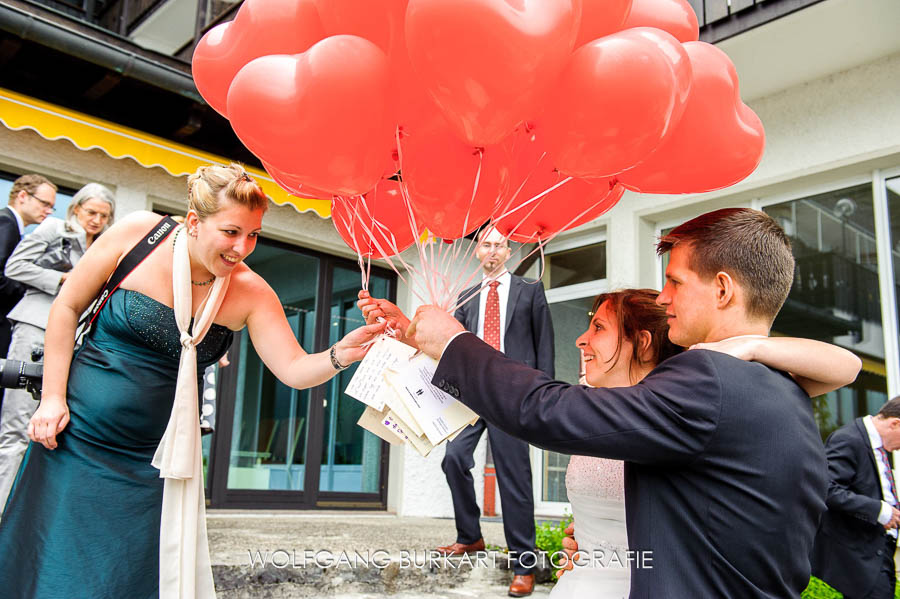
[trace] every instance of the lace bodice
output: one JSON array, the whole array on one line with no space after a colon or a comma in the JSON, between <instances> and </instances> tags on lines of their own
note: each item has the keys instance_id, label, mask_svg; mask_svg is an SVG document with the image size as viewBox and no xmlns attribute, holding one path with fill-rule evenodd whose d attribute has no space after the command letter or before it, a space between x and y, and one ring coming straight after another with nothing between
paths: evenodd
<instances>
[{"instance_id":1,"label":"lace bodice","mask_svg":"<svg viewBox=\"0 0 900 599\"><path fill-rule=\"evenodd\" d=\"M599 499L612 500L624 503L624 465L623 461L575 455L570 458L566 474L566 485L568 493L574 493L593 496Z\"/></svg>"}]
</instances>

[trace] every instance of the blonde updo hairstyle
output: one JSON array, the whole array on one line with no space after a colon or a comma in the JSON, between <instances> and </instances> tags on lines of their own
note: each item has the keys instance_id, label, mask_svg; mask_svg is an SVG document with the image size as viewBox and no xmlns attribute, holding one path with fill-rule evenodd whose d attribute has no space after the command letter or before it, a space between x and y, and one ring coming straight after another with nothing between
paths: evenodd
<instances>
[{"instance_id":1,"label":"blonde updo hairstyle","mask_svg":"<svg viewBox=\"0 0 900 599\"><path fill-rule=\"evenodd\" d=\"M257 183L251 179L242 166L234 162L227 166L210 165L198 168L196 172L188 178L188 190L189 210L193 210L202 221L221 210L220 198L224 197L251 210L268 210L268 199Z\"/></svg>"}]
</instances>

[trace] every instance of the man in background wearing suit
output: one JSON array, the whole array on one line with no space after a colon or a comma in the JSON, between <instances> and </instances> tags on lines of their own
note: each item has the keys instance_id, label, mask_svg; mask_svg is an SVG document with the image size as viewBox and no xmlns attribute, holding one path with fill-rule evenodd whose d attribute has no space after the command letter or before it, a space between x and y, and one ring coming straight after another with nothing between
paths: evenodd
<instances>
[{"instance_id":1,"label":"man in background wearing suit","mask_svg":"<svg viewBox=\"0 0 900 599\"><path fill-rule=\"evenodd\" d=\"M829 485L826 500L827 510L823 516L815 541L812 556L812 573L841 592L845 598L893 599L895 584L894 554L896 549L900 516L895 483L887 453L900 449L900 396L887 401L876 415L856 419L832 433L826 443L826 457L828 461Z\"/></svg>"},{"instance_id":2,"label":"man in background wearing suit","mask_svg":"<svg viewBox=\"0 0 900 599\"><path fill-rule=\"evenodd\" d=\"M11 337L11 325L5 317L24 295L25 289L23 285L4 276L3 272L8 259L23 235L26 226L40 223L54 210L57 187L45 177L35 174L28 174L20 177L14 181L9 196L8 206L0 211L0 315L0 353L4 359L7 354Z\"/></svg>"},{"instance_id":3,"label":"man in background wearing suit","mask_svg":"<svg viewBox=\"0 0 900 599\"><path fill-rule=\"evenodd\" d=\"M521 277L510 274L505 265L511 254L508 241L493 228L480 231L475 255L482 264L483 282L461 293L461 299L480 294L456 310L456 317L468 330L511 359L554 377L554 338L550 313L541 282L531 283ZM480 419L447 445L442 467L451 490L457 533L456 543L437 549L446 556L484 550L485 546L480 527L480 517L471 470L474 466L474 449L487 428L502 504L504 531L508 547L518 555L535 550L534 504L528 443L513 437L491 424ZM533 568L522 566L516 560L514 568L515 576L509 589L510 596L522 597L532 593L534 584Z\"/></svg>"},{"instance_id":4,"label":"man in background wearing suit","mask_svg":"<svg viewBox=\"0 0 900 599\"><path fill-rule=\"evenodd\" d=\"M632 562L631 598L695 599L701 597L758 598L799 596L809 582L812 543L825 502L827 471L823 448L808 396L788 374L717 351L697 349L668 358L633 388L592 388L555 381L543 373L509 359L464 329L450 314L434 306L421 306L406 334L425 354L440 360L432 382L505 432L546 449L566 453L625 460L626 523L630 550L652 553L652 563ZM766 336L791 287L795 266L788 236L766 213L733 207L702 215L677 227L659 241L657 252L670 254L665 285L657 300L669 316L669 338L684 347L749 335ZM791 356L790 372L805 372L803 356Z\"/></svg>"}]
</instances>

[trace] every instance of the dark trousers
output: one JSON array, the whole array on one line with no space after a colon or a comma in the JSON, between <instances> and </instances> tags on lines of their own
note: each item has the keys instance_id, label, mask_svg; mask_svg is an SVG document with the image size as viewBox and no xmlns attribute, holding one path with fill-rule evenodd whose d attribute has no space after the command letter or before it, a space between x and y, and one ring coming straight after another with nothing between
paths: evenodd
<instances>
[{"instance_id":1,"label":"dark trousers","mask_svg":"<svg viewBox=\"0 0 900 599\"><path fill-rule=\"evenodd\" d=\"M476 424L468 427L455 439L447 445L442 467L451 491L457 530L457 543L472 544L482 537L480 526L480 510L478 505L471 470L474 466L474 450L486 427L493 455L502 506L504 530L508 547L518 555L535 550L534 506L528 444L503 432L479 418ZM515 574L529 574L533 568L520 566L517 560L514 567ZM530 554L524 562L530 566L534 560Z\"/></svg>"},{"instance_id":2,"label":"dark trousers","mask_svg":"<svg viewBox=\"0 0 900 599\"><path fill-rule=\"evenodd\" d=\"M0 358L6 359L11 340L12 330L12 325L5 315L0 318ZM4 389L0 387L0 406L2 406L3 401Z\"/></svg>"},{"instance_id":3,"label":"dark trousers","mask_svg":"<svg viewBox=\"0 0 900 599\"><path fill-rule=\"evenodd\" d=\"M885 542L882 555L882 564L874 585L870 592L863 597L863 599L893 599L895 595L896 576L895 572L894 555L897 543L896 539L889 535L885 535ZM850 596L845 594L845 598Z\"/></svg>"}]
</instances>

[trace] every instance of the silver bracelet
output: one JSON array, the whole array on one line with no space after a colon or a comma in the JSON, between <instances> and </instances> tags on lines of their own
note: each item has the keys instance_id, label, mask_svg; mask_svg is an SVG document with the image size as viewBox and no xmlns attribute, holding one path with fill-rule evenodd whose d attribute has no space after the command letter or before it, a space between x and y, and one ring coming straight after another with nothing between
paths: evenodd
<instances>
[{"instance_id":1,"label":"silver bracelet","mask_svg":"<svg viewBox=\"0 0 900 599\"><path fill-rule=\"evenodd\" d=\"M335 370L340 371L347 369L349 365L346 366L341 364L338 360L336 356L336 344L331 346L329 353L330 360L332 365Z\"/></svg>"}]
</instances>

